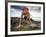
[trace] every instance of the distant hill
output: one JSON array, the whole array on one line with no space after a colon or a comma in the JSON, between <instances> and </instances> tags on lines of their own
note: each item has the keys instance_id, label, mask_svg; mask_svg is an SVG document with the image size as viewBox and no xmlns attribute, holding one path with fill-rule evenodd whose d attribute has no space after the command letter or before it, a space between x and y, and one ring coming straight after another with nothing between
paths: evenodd
<instances>
[{"instance_id":1,"label":"distant hill","mask_svg":"<svg viewBox=\"0 0 46 37\"><path fill-rule=\"evenodd\" d=\"M20 22L20 18L18 17L11 17L11 24L19 23ZM33 22L36 23L40 23L40 21L34 21L33 19L29 19Z\"/></svg>"}]
</instances>

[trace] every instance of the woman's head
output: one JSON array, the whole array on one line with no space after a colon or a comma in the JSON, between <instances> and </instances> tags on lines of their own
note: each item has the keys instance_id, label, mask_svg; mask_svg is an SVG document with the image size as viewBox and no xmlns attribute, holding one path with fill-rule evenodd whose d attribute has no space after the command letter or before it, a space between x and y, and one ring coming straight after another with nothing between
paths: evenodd
<instances>
[{"instance_id":1,"label":"woman's head","mask_svg":"<svg viewBox=\"0 0 46 37\"><path fill-rule=\"evenodd\" d=\"M26 7L23 7L22 11L25 13L29 11L30 10Z\"/></svg>"}]
</instances>

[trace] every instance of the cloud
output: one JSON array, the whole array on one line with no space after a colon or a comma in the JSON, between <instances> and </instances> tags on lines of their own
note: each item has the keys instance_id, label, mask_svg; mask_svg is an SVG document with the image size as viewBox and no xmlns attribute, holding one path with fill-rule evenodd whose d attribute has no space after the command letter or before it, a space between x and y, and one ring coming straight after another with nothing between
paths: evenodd
<instances>
[{"instance_id":1,"label":"cloud","mask_svg":"<svg viewBox=\"0 0 46 37\"><path fill-rule=\"evenodd\" d=\"M21 17L21 12L23 11L19 10L16 9L12 8L11 8L10 13L12 18L13 17Z\"/></svg>"}]
</instances>

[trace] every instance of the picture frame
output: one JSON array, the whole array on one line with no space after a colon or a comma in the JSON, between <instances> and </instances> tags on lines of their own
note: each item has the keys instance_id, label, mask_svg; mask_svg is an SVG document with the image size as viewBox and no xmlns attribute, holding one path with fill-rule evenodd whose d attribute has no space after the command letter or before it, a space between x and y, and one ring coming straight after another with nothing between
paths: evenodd
<instances>
[{"instance_id":1,"label":"picture frame","mask_svg":"<svg viewBox=\"0 0 46 37\"><path fill-rule=\"evenodd\" d=\"M5 6L6 8L5 8L5 34L6 36L25 36L25 35L41 35L41 34L45 34L45 3L44 2L9 1L5 3ZM17 8L18 10L20 9L19 7L23 8L23 6L28 6L30 8L29 6L31 6L32 9L31 10L39 11L40 12L41 11L41 14L38 15L41 15L41 20L40 20L41 22L40 22L40 27L41 27L39 32L39 30L38 31L36 30L36 31L25 31L23 30L23 31L14 31L14 30L10 31L11 26L10 25L11 22L10 21L11 18L8 17L15 17L15 16L18 16L20 14L16 15L13 13L12 14L10 13L10 8L11 8L11 12L14 12L14 9L16 9L17 12ZM33 15L36 15L32 13ZM35 29L38 28L36 27ZM14 9L12 9L13 7ZM39 8L39 10L37 10ZM18 6L20 6L18 7ZM38 8L37 7L38 6ZM42 9L40 10L40 9ZM39 21L39 20L37 19ZM36 6L36 7L35 6ZM19 8L19 9L18 9ZM35 8L36 8L36 9ZM13 10L13 11L12 10ZM16 13L17 14L17 13ZM10 14L11 14L11 15ZM13 15L12 14L13 14ZM20 15L21 15L21 14ZM33 19L34 20L34 19ZM37 21L36 22L37 22ZM13 31L13 32L12 32Z\"/></svg>"}]
</instances>

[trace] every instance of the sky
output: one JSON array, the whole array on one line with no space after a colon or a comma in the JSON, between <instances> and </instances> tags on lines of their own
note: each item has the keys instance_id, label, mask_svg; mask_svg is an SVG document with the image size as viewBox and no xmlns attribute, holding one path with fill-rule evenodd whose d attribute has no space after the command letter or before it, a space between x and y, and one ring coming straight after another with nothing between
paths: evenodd
<instances>
[{"instance_id":1,"label":"sky","mask_svg":"<svg viewBox=\"0 0 46 37\"><path fill-rule=\"evenodd\" d=\"M30 18L31 16L33 20L37 21L41 21L41 7L37 6L29 6L28 9L29 7ZM10 12L11 17L21 17L22 12L22 8L25 6L21 6L11 5Z\"/></svg>"}]
</instances>

